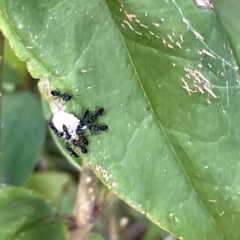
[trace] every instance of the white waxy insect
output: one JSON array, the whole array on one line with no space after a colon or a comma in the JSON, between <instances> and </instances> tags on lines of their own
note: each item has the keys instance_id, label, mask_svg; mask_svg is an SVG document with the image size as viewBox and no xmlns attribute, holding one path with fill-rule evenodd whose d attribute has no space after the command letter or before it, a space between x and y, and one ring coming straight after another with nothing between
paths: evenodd
<instances>
[{"instance_id":1,"label":"white waxy insect","mask_svg":"<svg viewBox=\"0 0 240 240\"><path fill-rule=\"evenodd\" d=\"M79 126L80 120L72 114L66 112L62 110L57 109L57 111L54 111L53 109L53 116L52 121L54 125L57 129L58 131L62 132L63 130L63 125L65 125L68 129L69 134L71 134L72 138L72 139L76 138L76 131L78 124Z\"/></svg>"}]
</instances>

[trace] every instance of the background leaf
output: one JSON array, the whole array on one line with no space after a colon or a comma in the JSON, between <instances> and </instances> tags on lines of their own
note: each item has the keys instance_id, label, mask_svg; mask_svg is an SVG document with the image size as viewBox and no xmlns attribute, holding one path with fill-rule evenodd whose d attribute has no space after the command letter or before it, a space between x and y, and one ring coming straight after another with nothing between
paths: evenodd
<instances>
[{"instance_id":1,"label":"background leaf","mask_svg":"<svg viewBox=\"0 0 240 240\"><path fill-rule=\"evenodd\" d=\"M57 207L59 214L71 216L75 202L76 196L77 188L76 184L74 184L72 179L70 178L68 174L64 173L52 172L40 172L38 173L34 173L29 179L27 186L29 189L33 190L44 197L50 200L53 205Z\"/></svg>"},{"instance_id":2,"label":"background leaf","mask_svg":"<svg viewBox=\"0 0 240 240\"><path fill-rule=\"evenodd\" d=\"M66 228L61 221L57 218L55 208L51 207L47 201L35 195L32 191L15 188L5 188L0 190L0 209L1 213L0 218L0 224L1 238L2 240L13 239L21 239L28 240L32 239L41 240L48 239L57 240L66 239Z\"/></svg>"},{"instance_id":3,"label":"background leaf","mask_svg":"<svg viewBox=\"0 0 240 240\"><path fill-rule=\"evenodd\" d=\"M4 48L4 54L3 73L3 87L7 89L10 88L12 88L14 84L19 83L21 82L26 75L27 71L26 73L25 63L20 61L14 54L11 50L10 45L9 47L8 41L5 41Z\"/></svg>"},{"instance_id":4,"label":"background leaf","mask_svg":"<svg viewBox=\"0 0 240 240\"><path fill-rule=\"evenodd\" d=\"M41 107L33 95L25 92L21 92L13 94L4 94L3 99L2 138L2 149L3 149L1 165L1 182L6 184L18 186L25 184L36 162L38 155L43 143L45 135L45 123L41 109Z\"/></svg>"},{"instance_id":5,"label":"background leaf","mask_svg":"<svg viewBox=\"0 0 240 240\"><path fill-rule=\"evenodd\" d=\"M239 42L240 34L240 25L239 12L240 10L239 1L235 0L230 1L218 0L213 0L217 10L218 10L223 24L228 34L230 40L231 46L231 47L234 51L236 60L239 67L240 57L240 46Z\"/></svg>"},{"instance_id":6,"label":"background leaf","mask_svg":"<svg viewBox=\"0 0 240 240\"><path fill-rule=\"evenodd\" d=\"M90 153L86 158L107 186L134 208L143 213L155 223L184 239L239 239L240 231L238 226L239 212L239 140L239 78L233 52L229 45L228 38L215 11L208 9L199 9L190 1L106 1L83 1L74 3L54 0L35 3L25 0L17 3L1 0L0 6L2 10L0 26L19 58L28 62L28 68L32 75L42 79L39 86L44 96L49 100L51 107L56 107L49 90L56 89L73 94L73 100L61 107L81 117L82 110L104 107L107 113L98 121L109 125L109 132L90 137Z\"/></svg>"}]
</instances>

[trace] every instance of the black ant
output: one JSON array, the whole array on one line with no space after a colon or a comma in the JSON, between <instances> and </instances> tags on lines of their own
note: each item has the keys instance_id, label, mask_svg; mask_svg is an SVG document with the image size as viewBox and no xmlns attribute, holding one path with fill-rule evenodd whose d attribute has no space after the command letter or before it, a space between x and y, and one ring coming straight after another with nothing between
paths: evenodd
<instances>
[{"instance_id":1,"label":"black ant","mask_svg":"<svg viewBox=\"0 0 240 240\"><path fill-rule=\"evenodd\" d=\"M91 115L93 116L89 119L88 120L88 121L86 122L91 123L95 122L99 115L100 116L104 115L104 110L105 109L101 108L100 109L96 111L94 115Z\"/></svg>"},{"instance_id":2,"label":"black ant","mask_svg":"<svg viewBox=\"0 0 240 240\"><path fill-rule=\"evenodd\" d=\"M76 134L82 138L84 138L83 128L82 130L81 125L82 124L78 125L76 130Z\"/></svg>"},{"instance_id":3,"label":"black ant","mask_svg":"<svg viewBox=\"0 0 240 240\"><path fill-rule=\"evenodd\" d=\"M103 131L107 131L108 130L108 126L106 125L101 125L100 127L99 125L99 130Z\"/></svg>"},{"instance_id":4,"label":"black ant","mask_svg":"<svg viewBox=\"0 0 240 240\"><path fill-rule=\"evenodd\" d=\"M84 114L83 115L82 119L81 120L85 121L89 116L89 110L86 110Z\"/></svg>"},{"instance_id":5,"label":"black ant","mask_svg":"<svg viewBox=\"0 0 240 240\"><path fill-rule=\"evenodd\" d=\"M81 151L83 154L87 154L88 153L87 149L83 146L81 146Z\"/></svg>"},{"instance_id":6,"label":"black ant","mask_svg":"<svg viewBox=\"0 0 240 240\"><path fill-rule=\"evenodd\" d=\"M89 117L89 110L86 110L83 115L83 116L80 120L80 122L78 126L80 128L84 127L86 124L86 122Z\"/></svg>"},{"instance_id":7,"label":"black ant","mask_svg":"<svg viewBox=\"0 0 240 240\"><path fill-rule=\"evenodd\" d=\"M76 139L73 139L72 141L73 145L80 148L82 153L84 154L88 152L86 148L79 143Z\"/></svg>"},{"instance_id":8,"label":"black ant","mask_svg":"<svg viewBox=\"0 0 240 240\"><path fill-rule=\"evenodd\" d=\"M91 116L90 120L89 118L87 122L90 123L91 123L95 122L98 116L94 115L92 116Z\"/></svg>"},{"instance_id":9,"label":"black ant","mask_svg":"<svg viewBox=\"0 0 240 240\"><path fill-rule=\"evenodd\" d=\"M100 109L96 111L95 115L99 116L103 116L104 114L104 108L100 108Z\"/></svg>"},{"instance_id":10,"label":"black ant","mask_svg":"<svg viewBox=\"0 0 240 240\"><path fill-rule=\"evenodd\" d=\"M62 127L65 134L65 136L66 140L70 140L72 136L68 131L67 126L66 128L66 124L65 126L64 123Z\"/></svg>"},{"instance_id":11,"label":"black ant","mask_svg":"<svg viewBox=\"0 0 240 240\"><path fill-rule=\"evenodd\" d=\"M61 98L65 101L68 101L72 99L72 95L71 95L66 92L62 94L61 94L59 90L57 89L58 90L53 90L52 89L51 94L57 98Z\"/></svg>"},{"instance_id":12,"label":"black ant","mask_svg":"<svg viewBox=\"0 0 240 240\"><path fill-rule=\"evenodd\" d=\"M76 158L80 157L79 156L71 147L70 143L68 142L65 143L65 147L70 153L70 155L75 157Z\"/></svg>"},{"instance_id":13,"label":"black ant","mask_svg":"<svg viewBox=\"0 0 240 240\"><path fill-rule=\"evenodd\" d=\"M84 145L89 145L89 143L86 137L84 137L83 136L82 141Z\"/></svg>"},{"instance_id":14,"label":"black ant","mask_svg":"<svg viewBox=\"0 0 240 240\"><path fill-rule=\"evenodd\" d=\"M98 126L97 124L95 125L89 125L88 127L91 132L91 134L95 133L96 131L98 134L98 130L105 131L106 131L108 130L108 126L106 125L102 125Z\"/></svg>"},{"instance_id":15,"label":"black ant","mask_svg":"<svg viewBox=\"0 0 240 240\"><path fill-rule=\"evenodd\" d=\"M59 131L50 120L49 125L49 127L53 130L54 134L59 137L63 137L64 133Z\"/></svg>"},{"instance_id":16,"label":"black ant","mask_svg":"<svg viewBox=\"0 0 240 240\"><path fill-rule=\"evenodd\" d=\"M76 130L76 134L81 138L84 145L88 145L89 143L87 139L84 135L83 130L79 124Z\"/></svg>"}]
</instances>

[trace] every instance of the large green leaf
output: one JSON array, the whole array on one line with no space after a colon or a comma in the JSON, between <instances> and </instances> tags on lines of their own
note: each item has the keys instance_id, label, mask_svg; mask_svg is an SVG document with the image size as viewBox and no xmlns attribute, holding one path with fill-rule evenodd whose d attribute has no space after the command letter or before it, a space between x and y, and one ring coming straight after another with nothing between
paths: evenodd
<instances>
[{"instance_id":1,"label":"large green leaf","mask_svg":"<svg viewBox=\"0 0 240 240\"><path fill-rule=\"evenodd\" d=\"M240 230L238 226L240 197L239 132L239 88L237 66L225 32L216 12L211 9L200 9L189 0L153 1L134 0L128 1L60 1L52 0L37 2L26 0L19 2L0 0L1 13L0 26L19 58L27 61L29 70L33 76L41 78L40 89L54 108L54 104L50 95L50 88L69 92L74 95L73 100L63 106L68 112L80 114L82 109L91 109L103 106L107 111L100 121L109 125L109 132L91 137L90 152L86 157L100 177L115 193L136 209L144 213L156 224L167 229L183 239L240 239Z\"/></svg>"},{"instance_id":2,"label":"large green leaf","mask_svg":"<svg viewBox=\"0 0 240 240\"><path fill-rule=\"evenodd\" d=\"M3 107L2 130L2 147L3 151L2 155L0 181L3 183L18 186L25 184L36 162L38 155L43 143L45 135L45 123L39 102L36 99L33 95L25 92L19 92L12 94L4 94L3 99Z\"/></svg>"},{"instance_id":3,"label":"large green leaf","mask_svg":"<svg viewBox=\"0 0 240 240\"><path fill-rule=\"evenodd\" d=\"M0 190L0 222L1 240L21 240L45 240L43 239L60 240L67 239L66 237L67 231L66 227L58 218L56 214L56 209L49 205L48 201L44 199L39 197L31 191L18 188L4 188Z\"/></svg>"}]
</instances>

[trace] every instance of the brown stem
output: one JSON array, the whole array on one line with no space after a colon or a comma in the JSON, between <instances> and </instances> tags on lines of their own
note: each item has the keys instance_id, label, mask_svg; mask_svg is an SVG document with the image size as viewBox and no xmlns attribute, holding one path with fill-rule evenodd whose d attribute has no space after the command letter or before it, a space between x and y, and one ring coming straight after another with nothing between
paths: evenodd
<instances>
[{"instance_id":1,"label":"brown stem","mask_svg":"<svg viewBox=\"0 0 240 240\"><path fill-rule=\"evenodd\" d=\"M108 232L109 240L116 240L120 239L118 237L118 232L117 227L116 218L114 214L111 214L111 215L108 222Z\"/></svg>"},{"instance_id":2,"label":"brown stem","mask_svg":"<svg viewBox=\"0 0 240 240\"><path fill-rule=\"evenodd\" d=\"M98 202L98 191L97 187L98 183L98 179L85 161L83 163L79 186L74 210L73 213L76 227L70 231L70 240L83 240L87 239L89 232L93 226L95 221L97 218L101 210L100 206L101 206Z\"/></svg>"}]
</instances>

